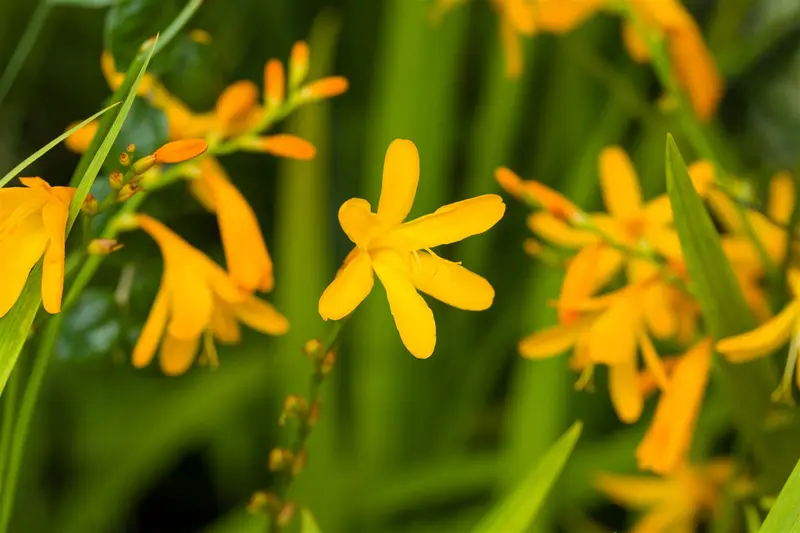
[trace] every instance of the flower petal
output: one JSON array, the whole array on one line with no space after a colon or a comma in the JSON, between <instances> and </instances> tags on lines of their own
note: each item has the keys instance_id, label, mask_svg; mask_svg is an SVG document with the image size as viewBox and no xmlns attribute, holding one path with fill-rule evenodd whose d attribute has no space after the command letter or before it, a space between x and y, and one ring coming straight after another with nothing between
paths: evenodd
<instances>
[{"instance_id":1,"label":"flower petal","mask_svg":"<svg viewBox=\"0 0 800 533\"><path fill-rule=\"evenodd\" d=\"M86 125L75 132L68 136L64 142L66 147L71 151L80 154L82 154L87 151L99 127L99 121L95 120ZM79 123L73 123L68 126L67 130L68 130L74 127Z\"/></svg>"},{"instance_id":2,"label":"flower petal","mask_svg":"<svg viewBox=\"0 0 800 533\"><path fill-rule=\"evenodd\" d=\"M0 317L4 316L13 306L21 294L31 270L44 253L48 242L48 238L43 228L41 215L35 213L17 221L12 230L8 232L0 232L0 247L3 251L3 258L0 264Z\"/></svg>"},{"instance_id":3,"label":"flower petal","mask_svg":"<svg viewBox=\"0 0 800 533\"><path fill-rule=\"evenodd\" d=\"M670 297L670 287L664 282L658 281L646 287L641 301L642 309L645 321L649 329L657 339L668 339L674 337L678 328L678 321L672 299Z\"/></svg>"},{"instance_id":4,"label":"flower petal","mask_svg":"<svg viewBox=\"0 0 800 533\"><path fill-rule=\"evenodd\" d=\"M313 159L316 153L316 149L312 143L298 136L289 134L279 134L270 136L256 137L242 143L243 147L247 149L271 154L280 157L302 160L308 160Z\"/></svg>"},{"instance_id":5,"label":"flower petal","mask_svg":"<svg viewBox=\"0 0 800 533\"><path fill-rule=\"evenodd\" d=\"M209 326L215 338L225 344L237 344L241 338L241 330L232 309L223 301L215 300Z\"/></svg>"},{"instance_id":6,"label":"flower petal","mask_svg":"<svg viewBox=\"0 0 800 533\"><path fill-rule=\"evenodd\" d=\"M519 78L522 72L523 66L522 48L519 35L510 21L504 18L501 19L499 28L502 48L505 60L506 70L506 76L513 80Z\"/></svg>"},{"instance_id":7,"label":"flower petal","mask_svg":"<svg viewBox=\"0 0 800 533\"><path fill-rule=\"evenodd\" d=\"M614 146L603 149L600 155L599 172L604 203L610 214L615 217L624 218L631 218L637 216L642 208L642 196L636 172L630 159L622 148Z\"/></svg>"},{"instance_id":8,"label":"flower petal","mask_svg":"<svg viewBox=\"0 0 800 533\"><path fill-rule=\"evenodd\" d=\"M679 359L672 373L669 386L661 397L649 430L635 452L639 469L650 470L658 474L667 474L673 471L685 461L689 448L694 427L706 388L711 364L711 353L712 343L710 339L704 339L688 351Z\"/></svg>"},{"instance_id":9,"label":"flower petal","mask_svg":"<svg viewBox=\"0 0 800 533\"><path fill-rule=\"evenodd\" d=\"M179 338L167 335L162 343L160 355L160 365L162 370L166 375L175 376L185 373L191 365L195 358L200 344L200 336L188 338Z\"/></svg>"},{"instance_id":10,"label":"flower petal","mask_svg":"<svg viewBox=\"0 0 800 533\"><path fill-rule=\"evenodd\" d=\"M609 391L612 403L620 420L625 423L635 423L641 415L643 408L643 397L639 382L636 360L635 355L609 367Z\"/></svg>"},{"instance_id":11,"label":"flower petal","mask_svg":"<svg viewBox=\"0 0 800 533\"><path fill-rule=\"evenodd\" d=\"M224 130L232 129L250 119L253 113L257 108L259 92L256 86L252 81L247 80L243 80L234 83L227 87L220 95L217 101L216 108L216 112L217 118Z\"/></svg>"},{"instance_id":12,"label":"flower petal","mask_svg":"<svg viewBox=\"0 0 800 533\"><path fill-rule=\"evenodd\" d=\"M638 317L631 304L629 295L622 295L596 320L588 332L589 354L592 362L614 365L630 360L636 361L636 340L634 331L638 321Z\"/></svg>"},{"instance_id":13,"label":"flower petal","mask_svg":"<svg viewBox=\"0 0 800 533\"><path fill-rule=\"evenodd\" d=\"M154 156L159 163L173 164L187 161L205 153L208 148L208 143L203 139L184 139L176 141L170 142L162 146L154 152Z\"/></svg>"},{"instance_id":14,"label":"flower petal","mask_svg":"<svg viewBox=\"0 0 800 533\"><path fill-rule=\"evenodd\" d=\"M588 329L592 322L592 318L585 318L566 325L558 325L533 334L520 341L518 348L521 355L529 359L541 359L559 355L574 346Z\"/></svg>"},{"instance_id":15,"label":"flower petal","mask_svg":"<svg viewBox=\"0 0 800 533\"><path fill-rule=\"evenodd\" d=\"M720 340L716 345L716 350L722 353L732 362L743 362L770 354L784 344L790 337L800 315L800 301L794 300L785 307L780 313L754 330L740 335Z\"/></svg>"},{"instance_id":16,"label":"flower petal","mask_svg":"<svg viewBox=\"0 0 800 533\"><path fill-rule=\"evenodd\" d=\"M650 372L658 385L662 390L666 390L668 386L668 380L665 366L658 354L651 340L647 334L640 329L637 333L637 338L642 354L645 363Z\"/></svg>"},{"instance_id":17,"label":"flower petal","mask_svg":"<svg viewBox=\"0 0 800 533\"><path fill-rule=\"evenodd\" d=\"M66 226L68 219L68 206L56 198L45 205L42 212L43 224L49 241L44 256L41 287L43 306L47 312L52 314L60 312L63 291L64 279L65 246L66 234Z\"/></svg>"},{"instance_id":18,"label":"flower petal","mask_svg":"<svg viewBox=\"0 0 800 533\"><path fill-rule=\"evenodd\" d=\"M418 185L420 169L418 150L412 141L401 139L392 141L387 151L384 162L381 193L377 213L380 218L391 225L398 225L406 218L412 207Z\"/></svg>"},{"instance_id":19,"label":"flower petal","mask_svg":"<svg viewBox=\"0 0 800 533\"><path fill-rule=\"evenodd\" d=\"M356 248L352 257L343 266L334 279L325 290L319 300L318 310L323 320L339 320L352 313L371 291L374 283L374 279L371 261L369 254Z\"/></svg>"},{"instance_id":20,"label":"flower petal","mask_svg":"<svg viewBox=\"0 0 800 533\"><path fill-rule=\"evenodd\" d=\"M527 220L529 228L541 238L546 240L554 244L568 248L581 248L597 242L598 238L597 235L589 231L575 228L563 220L547 212L536 212L530 215Z\"/></svg>"},{"instance_id":21,"label":"flower petal","mask_svg":"<svg viewBox=\"0 0 800 533\"><path fill-rule=\"evenodd\" d=\"M368 201L360 198L352 198L343 203L338 212L338 219L343 230L351 241L359 248L363 250L367 250L372 239L386 232L387 223L377 215L371 212L371 207Z\"/></svg>"},{"instance_id":22,"label":"flower petal","mask_svg":"<svg viewBox=\"0 0 800 533\"><path fill-rule=\"evenodd\" d=\"M399 256L393 252L386 249L373 254L373 266L377 275L385 289L394 320L403 343L406 347L415 357L425 359L433 353L436 341L436 329L433 314L424 300L416 291L406 267Z\"/></svg>"},{"instance_id":23,"label":"flower petal","mask_svg":"<svg viewBox=\"0 0 800 533\"><path fill-rule=\"evenodd\" d=\"M260 332L272 335L283 335L288 331L289 327L288 320L269 303L255 296L251 296L241 303L233 304L232 309L235 314L243 323Z\"/></svg>"},{"instance_id":24,"label":"flower petal","mask_svg":"<svg viewBox=\"0 0 800 533\"><path fill-rule=\"evenodd\" d=\"M714 113L724 92L724 85L713 57L703 41L703 37L695 22L687 16L688 21L686 25L678 30L670 32L668 40L668 48L676 73L679 82L686 90L696 113L701 120L707 121Z\"/></svg>"},{"instance_id":25,"label":"flower petal","mask_svg":"<svg viewBox=\"0 0 800 533\"><path fill-rule=\"evenodd\" d=\"M669 500L674 491L668 482L663 479L650 476L625 476L606 474L598 474L595 479L594 486L611 500L626 507L634 509L645 509L665 500Z\"/></svg>"},{"instance_id":26,"label":"flower petal","mask_svg":"<svg viewBox=\"0 0 800 533\"><path fill-rule=\"evenodd\" d=\"M790 173L786 172L781 172L774 175L770 181L769 186L769 193L767 207L767 211L771 219L783 224L788 225L791 214L795 201L795 196L794 181Z\"/></svg>"},{"instance_id":27,"label":"flower petal","mask_svg":"<svg viewBox=\"0 0 800 533\"><path fill-rule=\"evenodd\" d=\"M441 207L432 214L421 217L390 230L386 236L377 240L374 244L376 248L382 246L409 251L422 250L456 242L487 231L501 219L505 211L505 205L499 195L489 194L454 203Z\"/></svg>"},{"instance_id":28,"label":"flower petal","mask_svg":"<svg viewBox=\"0 0 800 533\"><path fill-rule=\"evenodd\" d=\"M165 279L162 278L161 284L155 298L144 326L140 333L139 338L133 351L131 360L133 365L138 368L146 366L151 362L163 334L169 315L169 291L165 285Z\"/></svg>"},{"instance_id":29,"label":"flower petal","mask_svg":"<svg viewBox=\"0 0 800 533\"><path fill-rule=\"evenodd\" d=\"M492 305L495 293L493 288L487 280L463 267L458 264L430 254L426 252L420 252L410 258L411 266L411 279L417 289L449 305L463 310L480 311L487 309Z\"/></svg>"},{"instance_id":30,"label":"flower petal","mask_svg":"<svg viewBox=\"0 0 800 533\"><path fill-rule=\"evenodd\" d=\"M271 291L274 285L273 265L256 216L246 199L225 176L225 172L214 158L208 157L201 162L202 173L201 178L210 193L215 207L227 265L231 278L243 288L249 291L258 290L264 292Z\"/></svg>"},{"instance_id":31,"label":"flower petal","mask_svg":"<svg viewBox=\"0 0 800 533\"><path fill-rule=\"evenodd\" d=\"M562 284L559 299L559 321L565 324L575 319L579 314L580 310L575 308L575 305L588 299L609 282L618 272L623 262L623 256L616 250L601 243L596 243L582 249L573 257L568 266Z\"/></svg>"}]
</instances>

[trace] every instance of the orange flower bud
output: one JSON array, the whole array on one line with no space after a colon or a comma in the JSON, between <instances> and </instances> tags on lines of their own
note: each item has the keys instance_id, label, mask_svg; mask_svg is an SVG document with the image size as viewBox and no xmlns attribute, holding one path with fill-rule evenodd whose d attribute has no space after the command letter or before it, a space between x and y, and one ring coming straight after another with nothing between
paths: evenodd
<instances>
[{"instance_id":1,"label":"orange flower bud","mask_svg":"<svg viewBox=\"0 0 800 533\"><path fill-rule=\"evenodd\" d=\"M306 449L304 449L299 452L292 465L291 471L293 476L299 475L304 469L308 459L308 454Z\"/></svg>"},{"instance_id":2,"label":"orange flower bud","mask_svg":"<svg viewBox=\"0 0 800 533\"><path fill-rule=\"evenodd\" d=\"M285 76L283 64L278 59L271 59L266 63L264 75L265 101L268 109L273 109L279 106L283 103L285 96Z\"/></svg>"},{"instance_id":3,"label":"orange flower bud","mask_svg":"<svg viewBox=\"0 0 800 533\"><path fill-rule=\"evenodd\" d=\"M267 514L271 515L277 513L282 506L280 501L276 495L262 491L257 491L252 496L247 506L247 510L251 513L256 514Z\"/></svg>"},{"instance_id":4,"label":"orange flower bud","mask_svg":"<svg viewBox=\"0 0 800 533\"><path fill-rule=\"evenodd\" d=\"M268 467L270 471L275 472L279 471L291 466L294 460L294 455L291 451L287 449L276 448L271 450L268 462Z\"/></svg>"},{"instance_id":5,"label":"orange flower bud","mask_svg":"<svg viewBox=\"0 0 800 533\"><path fill-rule=\"evenodd\" d=\"M91 194L88 194L85 199L81 207L81 212L86 216L94 216L98 213L99 209L99 205L97 200L95 196Z\"/></svg>"},{"instance_id":6,"label":"orange flower bud","mask_svg":"<svg viewBox=\"0 0 800 533\"><path fill-rule=\"evenodd\" d=\"M578 207L565 197L556 191L536 181L524 181L515 173L509 169L500 166L495 172L496 180L505 191L521 200L531 203L546 210L560 219L572 221L582 218L583 213Z\"/></svg>"},{"instance_id":7,"label":"orange flower bud","mask_svg":"<svg viewBox=\"0 0 800 533\"><path fill-rule=\"evenodd\" d=\"M308 74L309 64L309 48L307 43L303 41L298 41L292 47L289 64L289 76L291 89L294 90L302 84Z\"/></svg>"},{"instance_id":8,"label":"orange flower bud","mask_svg":"<svg viewBox=\"0 0 800 533\"><path fill-rule=\"evenodd\" d=\"M313 339L308 341L304 344L303 351L306 355L312 357L316 357L321 352L322 348L322 343L317 339Z\"/></svg>"},{"instance_id":9,"label":"orange flower bud","mask_svg":"<svg viewBox=\"0 0 800 533\"><path fill-rule=\"evenodd\" d=\"M211 41L211 35L207 31L200 29L192 29L189 34L190 39L195 42L201 44L209 44Z\"/></svg>"},{"instance_id":10,"label":"orange flower bud","mask_svg":"<svg viewBox=\"0 0 800 533\"><path fill-rule=\"evenodd\" d=\"M175 141L166 144L160 148L153 154L156 162L170 164L183 162L199 156L206 152L208 148L208 143L202 139L187 139L183 140Z\"/></svg>"},{"instance_id":11,"label":"orange flower bud","mask_svg":"<svg viewBox=\"0 0 800 533\"><path fill-rule=\"evenodd\" d=\"M315 156L316 150L313 144L299 137L288 134L280 134L271 136L246 138L242 143L242 147L247 150L269 153L276 156L294 159L309 160Z\"/></svg>"},{"instance_id":12,"label":"orange flower bud","mask_svg":"<svg viewBox=\"0 0 800 533\"><path fill-rule=\"evenodd\" d=\"M309 409L308 403L303 397L296 395L290 395L285 399L283 409L279 419L279 425L284 425L288 419L295 418L303 418L307 416Z\"/></svg>"},{"instance_id":13,"label":"orange flower bud","mask_svg":"<svg viewBox=\"0 0 800 533\"><path fill-rule=\"evenodd\" d=\"M258 101L258 92L254 83L248 80L236 82L225 89L220 96L216 105L216 113L219 120L223 125L229 125L243 119L256 108Z\"/></svg>"},{"instance_id":14,"label":"orange flower bud","mask_svg":"<svg viewBox=\"0 0 800 533\"><path fill-rule=\"evenodd\" d=\"M349 83L346 78L339 76L335 76L322 79L311 83L304 88L301 94L303 99L312 100L317 100L331 98L340 95L347 91L349 87Z\"/></svg>"},{"instance_id":15,"label":"orange flower bud","mask_svg":"<svg viewBox=\"0 0 800 533\"><path fill-rule=\"evenodd\" d=\"M123 187L124 183L124 177L122 173L118 171L113 171L109 176L109 184L112 190L119 191Z\"/></svg>"},{"instance_id":16,"label":"orange flower bud","mask_svg":"<svg viewBox=\"0 0 800 533\"><path fill-rule=\"evenodd\" d=\"M324 376L327 376L333 370L337 357L335 351L329 351L321 362L319 369L320 373Z\"/></svg>"},{"instance_id":17,"label":"orange flower bud","mask_svg":"<svg viewBox=\"0 0 800 533\"><path fill-rule=\"evenodd\" d=\"M278 514L276 519L276 523L279 528L286 528L291 521L295 513L296 509L296 503L290 502L284 505Z\"/></svg>"},{"instance_id":18,"label":"orange flower bud","mask_svg":"<svg viewBox=\"0 0 800 533\"><path fill-rule=\"evenodd\" d=\"M124 152L120 154L119 159L120 164L124 167L128 167L129 166L131 162L131 158L129 154L126 152Z\"/></svg>"},{"instance_id":19,"label":"orange flower bud","mask_svg":"<svg viewBox=\"0 0 800 533\"><path fill-rule=\"evenodd\" d=\"M70 135L65 141L65 144L68 149L76 153L83 153L87 151L99 127L99 121L93 121ZM68 130L76 126L78 123L73 123L68 126Z\"/></svg>"},{"instance_id":20,"label":"orange flower bud","mask_svg":"<svg viewBox=\"0 0 800 533\"><path fill-rule=\"evenodd\" d=\"M87 253L90 255L107 255L122 248L123 245L112 239L93 239L89 244L87 248Z\"/></svg>"},{"instance_id":21,"label":"orange flower bud","mask_svg":"<svg viewBox=\"0 0 800 533\"><path fill-rule=\"evenodd\" d=\"M132 144L129 144L126 151L131 154L135 152L136 148L135 144L131 143Z\"/></svg>"}]
</instances>

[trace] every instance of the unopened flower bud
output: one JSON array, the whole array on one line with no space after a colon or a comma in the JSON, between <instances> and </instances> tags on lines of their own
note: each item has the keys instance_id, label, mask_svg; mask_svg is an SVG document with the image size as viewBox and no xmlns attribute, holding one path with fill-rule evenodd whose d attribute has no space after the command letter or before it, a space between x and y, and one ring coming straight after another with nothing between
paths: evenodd
<instances>
[{"instance_id":1,"label":"unopened flower bud","mask_svg":"<svg viewBox=\"0 0 800 533\"><path fill-rule=\"evenodd\" d=\"M192 29L189 34L190 39L195 42L201 44L209 44L212 39L210 33L205 30L201 29Z\"/></svg>"},{"instance_id":2,"label":"unopened flower bud","mask_svg":"<svg viewBox=\"0 0 800 533\"><path fill-rule=\"evenodd\" d=\"M194 158L206 152L208 148L208 143L203 139L194 138L196 139L187 139L171 142L166 144L160 148L153 154L155 162L169 164L180 163Z\"/></svg>"},{"instance_id":3,"label":"unopened flower bud","mask_svg":"<svg viewBox=\"0 0 800 533\"><path fill-rule=\"evenodd\" d=\"M278 107L283 103L285 96L285 74L283 65L278 59L271 59L265 64L264 79L264 99L268 110L273 110Z\"/></svg>"},{"instance_id":4,"label":"unopened flower bud","mask_svg":"<svg viewBox=\"0 0 800 533\"><path fill-rule=\"evenodd\" d=\"M310 426L314 426L318 421L320 416L321 406L320 402L316 401L311 407L308 414L307 423Z\"/></svg>"},{"instance_id":5,"label":"unopened flower bud","mask_svg":"<svg viewBox=\"0 0 800 533\"><path fill-rule=\"evenodd\" d=\"M137 229L139 226L136 216L130 213L122 213L115 217L112 223L113 228L118 231L129 231Z\"/></svg>"},{"instance_id":6,"label":"unopened flower bud","mask_svg":"<svg viewBox=\"0 0 800 533\"><path fill-rule=\"evenodd\" d=\"M300 98L305 101L313 101L331 98L342 94L347 91L349 87L349 83L346 78L339 76L335 76L322 79L311 83L302 89L300 94Z\"/></svg>"},{"instance_id":7,"label":"unopened flower bud","mask_svg":"<svg viewBox=\"0 0 800 533\"><path fill-rule=\"evenodd\" d=\"M276 495L263 491L256 491L251 497L248 503L247 508L248 512L255 514L264 514L271 515L277 513L282 507L280 500Z\"/></svg>"},{"instance_id":8,"label":"unopened flower bud","mask_svg":"<svg viewBox=\"0 0 800 533\"><path fill-rule=\"evenodd\" d=\"M81 208L81 212L86 216L91 217L97 215L99 209L99 205L97 200L95 196L88 193L82 204Z\"/></svg>"},{"instance_id":9,"label":"unopened flower bud","mask_svg":"<svg viewBox=\"0 0 800 533\"><path fill-rule=\"evenodd\" d=\"M290 395L285 399L283 409L279 419L279 425L285 425L286 420L293 418L304 418L308 413L309 408L307 402L303 397L296 395Z\"/></svg>"},{"instance_id":10,"label":"unopened flower bud","mask_svg":"<svg viewBox=\"0 0 800 533\"><path fill-rule=\"evenodd\" d=\"M289 67L290 90L294 91L304 82L308 73L309 65L309 48L307 43L303 41L298 41L292 47L290 56Z\"/></svg>"},{"instance_id":11,"label":"unopened flower bud","mask_svg":"<svg viewBox=\"0 0 800 533\"><path fill-rule=\"evenodd\" d=\"M139 159L134 163L132 168L135 175L140 175L152 168L157 162L155 155L149 155Z\"/></svg>"},{"instance_id":12,"label":"unopened flower bud","mask_svg":"<svg viewBox=\"0 0 800 533\"><path fill-rule=\"evenodd\" d=\"M131 158L129 154L126 152L124 152L120 154L119 159L120 164L124 167L128 167L129 166L131 162Z\"/></svg>"},{"instance_id":13,"label":"unopened flower bud","mask_svg":"<svg viewBox=\"0 0 800 533\"><path fill-rule=\"evenodd\" d=\"M279 528L284 528L288 526L292 519L295 513L296 508L296 504L292 502L287 502L279 512L277 516L276 523Z\"/></svg>"},{"instance_id":14,"label":"unopened flower bud","mask_svg":"<svg viewBox=\"0 0 800 533\"><path fill-rule=\"evenodd\" d=\"M116 197L118 202L124 202L128 200L136 194L140 189L139 187L131 183L129 183L124 185L118 192Z\"/></svg>"},{"instance_id":15,"label":"unopened flower bud","mask_svg":"<svg viewBox=\"0 0 800 533\"><path fill-rule=\"evenodd\" d=\"M136 153L135 152L136 148L135 144L131 143L132 144L129 144L126 151L130 154Z\"/></svg>"},{"instance_id":16,"label":"unopened flower bud","mask_svg":"<svg viewBox=\"0 0 800 533\"><path fill-rule=\"evenodd\" d=\"M112 190L119 191L123 187L124 183L124 177L122 173L118 171L113 171L109 176L109 184Z\"/></svg>"},{"instance_id":17,"label":"unopened flower bud","mask_svg":"<svg viewBox=\"0 0 800 533\"><path fill-rule=\"evenodd\" d=\"M270 471L275 472L283 470L291 466L294 460L294 455L290 450L279 448L273 448L270 453L268 463L268 467Z\"/></svg>"},{"instance_id":18,"label":"unopened flower bud","mask_svg":"<svg viewBox=\"0 0 800 533\"><path fill-rule=\"evenodd\" d=\"M303 470L307 462L307 456L308 458L307 450L303 449L297 456L292 464L292 475L295 476L299 475Z\"/></svg>"},{"instance_id":19,"label":"unopened flower bud","mask_svg":"<svg viewBox=\"0 0 800 533\"><path fill-rule=\"evenodd\" d=\"M321 362L319 367L320 372L323 376L327 376L334 368L337 357L335 351L329 351L325 356Z\"/></svg>"},{"instance_id":20,"label":"unopened flower bud","mask_svg":"<svg viewBox=\"0 0 800 533\"><path fill-rule=\"evenodd\" d=\"M305 354L315 360L323 350L323 346L321 342L317 339L311 339L305 343L303 347L303 351Z\"/></svg>"},{"instance_id":21,"label":"unopened flower bud","mask_svg":"<svg viewBox=\"0 0 800 533\"><path fill-rule=\"evenodd\" d=\"M89 244L87 248L87 253L90 255L107 255L122 248L124 246L113 239L93 239Z\"/></svg>"}]
</instances>

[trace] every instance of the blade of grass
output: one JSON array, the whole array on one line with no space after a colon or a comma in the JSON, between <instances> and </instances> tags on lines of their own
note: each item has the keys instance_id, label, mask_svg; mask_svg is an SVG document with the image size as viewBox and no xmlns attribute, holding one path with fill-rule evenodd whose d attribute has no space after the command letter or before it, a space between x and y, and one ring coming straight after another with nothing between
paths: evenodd
<instances>
[{"instance_id":1,"label":"blade of grass","mask_svg":"<svg viewBox=\"0 0 800 533\"><path fill-rule=\"evenodd\" d=\"M1 106L23 66L25 61L36 42L37 38L43 27L49 13L52 4L47 0L40 0L28 24L0 78L0 104Z\"/></svg>"},{"instance_id":2,"label":"blade of grass","mask_svg":"<svg viewBox=\"0 0 800 533\"><path fill-rule=\"evenodd\" d=\"M115 103L99 111L51 141L16 166L0 179L0 188L3 187L26 168L68 137L91 122L95 120L121 103L116 101Z\"/></svg>"},{"instance_id":3,"label":"blade of grass","mask_svg":"<svg viewBox=\"0 0 800 533\"><path fill-rule=\"evenodd\" d=\"M791 474L788 480L782 489L764 522L759 530L759 533L795 533L800 532L800 505L797 504L800 499L800 462L798 462Z\"/></svg>"}]
</instances>

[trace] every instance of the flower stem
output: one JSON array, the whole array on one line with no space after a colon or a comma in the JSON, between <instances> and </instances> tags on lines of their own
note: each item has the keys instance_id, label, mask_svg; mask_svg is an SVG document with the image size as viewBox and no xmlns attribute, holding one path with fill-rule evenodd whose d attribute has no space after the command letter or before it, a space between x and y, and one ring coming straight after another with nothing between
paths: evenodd
<instances>
[{"instance_id":1,"label":"flower stem","mask_svg":"<svg viewBox=\"0 0 800 533\"><path fill-rule=\"evenodd\" d=\"M16 407L19 388L19 369L10 375L8 384L3 393L2 399L3 403L2 426L0 430L0 494L5 486L5 471L9 457L10 447L17 407Z\"/></svg>"},{"instance_id":2,"label":"flower stem","mask_svg":"<svg viewBox=\"0 0 800 533\"><path fill-rule=\"evenodd\" d=\"M343 328L347 318L334 322L328 340L320 352L320 356L314 359L315 368L310 377L307 404L309 408L305 415L300 418L294 442L291 451L293 457L298 458L305 452L308 440L315 422L314 410L319 400L321 386L330 371L325 369L327 354L334 352L340 341ZM283 468L278 474L272 494L277 497L277 501L283 503L286 499L296 474L292 468ZM280 512L275 512L270 514L266 533L279 533L284 526L280 522Z\"/></svg>"}]
</instances>

